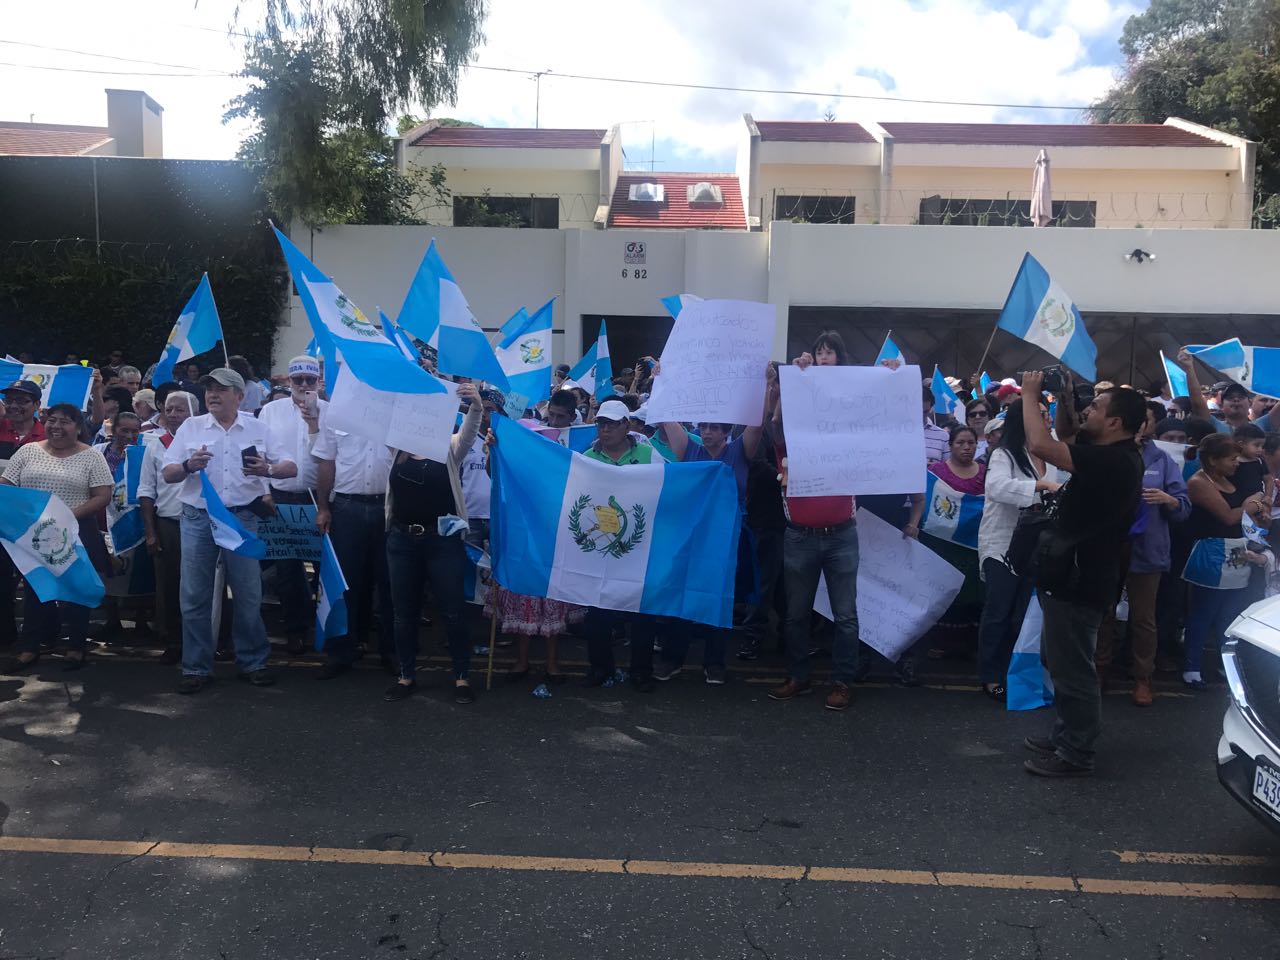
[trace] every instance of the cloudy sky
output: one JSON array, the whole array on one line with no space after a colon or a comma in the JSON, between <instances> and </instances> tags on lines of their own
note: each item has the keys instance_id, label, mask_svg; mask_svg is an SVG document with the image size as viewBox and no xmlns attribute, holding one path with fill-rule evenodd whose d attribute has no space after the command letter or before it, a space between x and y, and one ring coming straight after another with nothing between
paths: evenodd
<instances>
[{"instance_id":1,"label":"cloudy sky","mask_svg":"<svg viewBox=\"0 0 1280 960\"><path fill-rule=\"evenodd\" d=\"M651 0L644 4L611 0L492 0L477 66L515 68L519 73L472 69L462 78L458 103L434 112L490 125L534 126L536 85L530 73L551 70L541 81L540 125L603 128L621 122L628 166L669 170L731 170L745 111L760 119L820 119L829 108L842 120L1070 121L1078 114L1036 109L960 106L834 96L1068 106L1086 104L1108 89L1120 59L1116 42L1126 18L1146 7L1145 0L830 0L809 4L740 0ZM55 0L19 4L10 0L5 7L5 31L0 43L0 119L105 125L105 87L143 88L164 106L165 154L174 158L227 158L234 154L244 129L220 121L226 104L239 90L240 46L225 33L238 0ZM677 89L556 77L555 73L811 92L792 95Z\"/></svg>"}]
</instances>

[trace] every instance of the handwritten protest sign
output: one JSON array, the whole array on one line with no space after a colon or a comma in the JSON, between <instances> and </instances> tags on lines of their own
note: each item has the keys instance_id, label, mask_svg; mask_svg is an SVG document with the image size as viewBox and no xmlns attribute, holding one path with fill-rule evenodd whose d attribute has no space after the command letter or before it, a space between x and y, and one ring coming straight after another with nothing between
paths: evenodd
<instances>
[{"instance_id":1,"label":"handwritten protest sign","mask_svg":"<svg viewBox=\"0 0 1280 960\"><path fill-rule=\"evenodd\" d=\"M270 520L260 520L257 533L266 546L266 555L264 559L272 560L296 559L319 562L321 550L321 536L315 525L315 507L309 504L277 504L275 517Z\"/></svg>"},{"instance_id":2,"label":"handwritten protest sign","mask_svg":"<svg viewBox=\"0 0 1280 960\"><path fill-rule=\"evenodd\" d=\"M731 300L690 301L682 308L661 355L661 374L657 377L647 407L649 421L716 422L757 426L761 424L764 393L764 377L776 325L776 307L771 304Z\"/></svg>"},{"instance_id":3,"label":"handwritten protest sign","mask_svg":"<svg viewBox=\"0 0 1280 960\"><path fill-rule=\"evenodd\" d=\"M377 390L360 381L345 366L340 369L326 415L326 426L365 437L377 443L408 451L438 462L446 462L450 443L457 417L458 403L455 384L446 383L447 392L434 394L402 394Z\"/></svg>"},{"instance_id":4,"label":"handwritten protest sign","mask_svg":"<svg viewBox=\"0 0 1280 960\"><path fill-rule=\"evenodd\" d=\"M857 512L859 563L857 579L857 608L860 640L894 662L934 625L961 589L965 577L960 571L925 546L912 539L904 539L901 532L865 509ZM821 579L813 608L829 621L834 619L826 582Z\"/></svg>"},{"instance_id":5,"label":"handwritten protest sign","mask_svg":"<svg viewBox=\"0 0 1280 960\"><path fill-rule=\"evenodd\" d=\"M788 496L923 493L926 465L924 444L920 372L917 366L904 366L894 371L884 367L842 366L811 366L803 371L793 365L779 368L788 464Z\"/></svg>"}]
</instances>

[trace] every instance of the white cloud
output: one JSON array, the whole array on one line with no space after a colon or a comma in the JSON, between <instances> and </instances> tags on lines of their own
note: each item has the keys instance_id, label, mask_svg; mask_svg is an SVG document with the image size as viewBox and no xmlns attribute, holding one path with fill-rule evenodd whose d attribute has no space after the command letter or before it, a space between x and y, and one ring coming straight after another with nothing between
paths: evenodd
<instances>
[{"instance_id":1,"label":"white cloud","mask_svg":"<svg viewBox=\"0 0 1280 960\"><path fill-rule=\"evenodd\" d=\"M656 139L680 161L727 166L741 132L743 111L760 118L818 119L831 106L841 119L920 120L1063 119L1036 111L832 99L828 93L1007 103L1086 104L1107 90L1113 67L1088 61L1089 45L1117 36L1133 5L1109 0L1042 0L1018 9L978 0L888 0L783 6L769 0L656 0L644 6L618 0L493 0L478 65L631 78L814 91L813 97L689 90L590 82L548 75L541 79L540 125L604 127L623 121L654 121ZM237 69L239 51L219 30L230 21L235 0L202 0L195 9L166 0L135 0L122 18L119 5L67 0L51 15L47 6L23 5L7 14L5 38L230 71ZM166 154L179 157L229 157L242 131L222 125L221 114L242 83L236 79L99 76L0 68L0 118L105 124L104 86L142 86L165 107ZM434 111L487 124L533 126L536 83L526 75L471 69L461 79L459 102ZM51 65L162 72L164 68L101 61L0 44L0 60ZM648 153L651 125L625 123L623 137L633 158Z\"/></svg>"}]
</instances>

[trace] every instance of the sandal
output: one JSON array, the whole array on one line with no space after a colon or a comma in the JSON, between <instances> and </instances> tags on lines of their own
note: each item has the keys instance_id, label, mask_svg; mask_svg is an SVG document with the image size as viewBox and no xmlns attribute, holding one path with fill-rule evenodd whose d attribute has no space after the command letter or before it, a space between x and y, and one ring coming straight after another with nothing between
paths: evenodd
<instances>
[{"instance_id":1,"label":"sandal","mask_svg":"<svg viewBox=\"0 0 1280 960\"><path fill-rule=\"evenodd\" d=\"M994 683L992 684L982 684L981 689L983 694L993 700L1002 703L1006 703L1007 693L1004 684Z\"/></svg>"}]
</instances>

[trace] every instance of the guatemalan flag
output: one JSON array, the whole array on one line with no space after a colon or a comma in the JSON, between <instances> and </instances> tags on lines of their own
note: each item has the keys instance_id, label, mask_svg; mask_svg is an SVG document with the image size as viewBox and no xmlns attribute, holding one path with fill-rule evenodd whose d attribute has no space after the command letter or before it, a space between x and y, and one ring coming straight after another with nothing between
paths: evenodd
<instances>
[{"instance_id":1,"label":"guatemalan flag","mask_svg":"<svg viewBox=\"0 0 1280 960\"><path fill-rule=\"evenodd\" d=\"M43 491L0 484L0 541L16 567L42 602L63 601L95 608L104 596L105 588L79 538L79 524L69 507L58 497Z\"/></svg>"},{"instance_id":2,"label":"guatemalan flag","mask_svg":"<svg viewBox=\"0 0 1280 960\"><path fill-rule=\"evenodd\" d=\"M934 413L941 415L950 415L963 424L965 417L965 409L954 389L948 384L936 364L931 383L931 391L934 397Z\"/></svg>"},{"instance_id":3,"label":"guatemalan flag","mask_svg":"<svg viewBox=\"0 0 1280 960\"><path fill-rule=\"evenodd\" d=\"M202 277L197 289L183 309L170 334L161 357L152 375L152 383L157 386L174 379L173 372L176 364L210 350L223 340L223 333L207 274Z\"/></svg>"},{"instance_id":4,"label":"guatemalan flag","mask_svg":"<svg viewBox=\"0 0 1280 960\"><path fill-rule=\"evenodd\" d=\"M497 442L492 460L491 540L495 579L513 593L558 599L588 606L669 616L724 627L731 627L739 528L736 484L731 471L721 462L616 466L595 461L542 438L506 418L493 419Z\"/></svg>"},{"instance_id":5,"label":"guatemalan flag","mask_svg":"<svg viewBox=\"0 0 1280 960\"><path fill-rule=\"evenodd\" d=\"M895 360L901 362L903 361L903 355L900 349L897 345L891 338L891 331L886 336L885 340L879 353L874 361L874 365L880 365L886 361L890 361Z\"/></svg>"},{"instance_id":6,"label":"guatemalan flag","mask_svg":"<svg viewBox=\"0 0 1280 960\"><path fill-rule=\"evenodd\" d=\"M419 358L419 353L408 334L393 321L379 308L377 313L385 336L397 346L405 358L416 364Z\"/></svg>"},{"instance_id":7,"label":"guatemalan flag","mask_svg":"<svg viewBox=\"0 0 1280 960\"><path fill-rule=\"evenodd\" d=\"M246 529L235 515L224 504L204 471L200 471L199 476L207 513L212 526L213 539L217 545L239 555L260 559L266 557L266 546L255 534Z\"/></svg>"},{"instance_id":8,"label":"guatemalan flag","mask_svg":"<svg viewBox=\"0 0 1280 960\"><path fill-rule=\"evenodd\" d=\"M673 318L677 318L684 307L692 303L701 302L703 298L690 294L680 294L660 298L664 307Z\"/></svg>"},{"instance_id":9,"label":"guatemalan flag","mask_svg":"<svg viewBox=\"0 0 1280 960\"><path fill-rule=\"evenodd\" d=\"M1204 588L1232 590L1248 586L1253 566L1241 558L1249 539L1241 538L1205 538L1195 542L1182 573L1182 579Z\"/></svg>"},{"instance_id":10,"label":"guatemalan flag","mask_svg":"<svg viewBox=\"0 0 1280 960\"><path fill-rule=\"evenodd\" d=\"M1180 366L1166 357L1163 351L1159 353L1170 391L1171 398L1189 396L1188 376Z\"/></svg>"},{"instance_id":11,"label":"guatemalan flag","mask_svg":"<svg viewBox=\"0 0 1280 960\"><path fill-rule=\"evenodd\" d=\"M574 382L589 393L594 395L596 384L595 371L598 347L598 343L593 343L580 360L571 368L568 379Z\"/></svg>"},{"instance_id":12,"label":"guatemalan flag","mask_svg":"<svg viewBox=\"0 0 1280 960\"><path fill-rule=\"evenodd\" d=\"M145 541L145 528L137 495L141 472L142 462L146 447L145 442L141 439L127 448L125 459L120 462L113 473L113 492L106 511L113 555L120 556L134 549Z\"/></svg>"},{"instance_id":13,"label":"guatemalan flag","mask_svg":"<svg viewBox=\"0 0 1280 960\"><path fill-rule=\"evenodd\" d=\"M552 380L552 345L553 297L530 316L522 307L501 329L496 354L512 390L538 403L550 396Z\"/></svg>"},{"instance_id":14,"label":"guatemalan flag","mask_svg":"<svg viewBox=\"0 0 1280 960\"><path fill-rule=\"evenodd\" d=\"M18 361L8 359L0 361L0 385L6 386L18 380L30 380L42 388L41 410L59 403L69 403L82 410L87 407L92 382L93 368L76 364L58 366L38 364L24 364Z\"/></svg>"},{"instance_id":15,"label":"guatemalan flag","mask_svg":"<svg viewBox=\"0 0 1280 960\"><path fill-rule=\"evenodd\" d=\"M1050 277L1046 270L1030 253L1026 253L1014 281L998 322L997 327L1043 349L1090 382L1096 381L1096 347L1088 335L1080 313L1073 301Z\"/></svg>"},{"instance_id":16,"label":"guatemalan flag","mask_svg":"<svg viewBox=\"0 0 1280 960\"><path fill-rule=\"evenodd\" d=\"M571 370L569 377L600 401L616 397L612 381L612 370L605 323L602 319L597 340Z\"/></svg>"},{"instance_id":17,"label":"guatemalan flag","mask_svg":"<svg viewBox=\"0 0 1280 960\"><path fill-rule=\"evenodd\" d=\"M965 494L956 490L932 472L928 472L926 481L925 508L921 527L922 531L942 540L954 543L974 550L978 550L978 536L984 505L984 497L976 494Z\"/></svg>"},{"instance_id":18,"label":"guatemalan flag","mask_svg":"<svg viewBox=\"0 0 1280 960\"><path fill-rule=\"evenodd\" d=\"M345 596L348 587L329 536L325 534L322 538L319 574L319 588L317 596L317 620L314 645L316 650L322 650L327 639L348 635L348 614Z\"/></svg>"},{"instance_id":19,"label":"guatemalan flag","mask_svg":"<svg viewBox=\"0 0 1280 960\"><path fill-rule=\"evenodd\" d=\"M982 371L979 381L979 388L982 393L985 394L989 391L992 384L992 380L986 371Z\"/></svg>"},{"instance_id":20,"label":"guatemalan flag","mask_svg":"<svg viewBox=\"0 0 1280 960\"><path fill-rule=\"evenodd\" d=\"M367 319L361 310L286 237L273 226L325 361L330 370L336 370L340 357L357 379L369 386L388 392L424 394L445 392L444 386L433 376L405 357L398 346L386 337L378 327Z\"/></svg>"},{"instance_id":21,"label":"guatemalan flag","mask_svg":"<svg viewBox=\"0 0 1280 960\"><path fill-rule=\"evenodd\" d=\"M1243 345L1237 337L1212 346L1186 348L1200 360L1229 379L1244 386L1251 391L1270 397L1280 397L1280 348Z\"/></svg>"}]
</instances>

